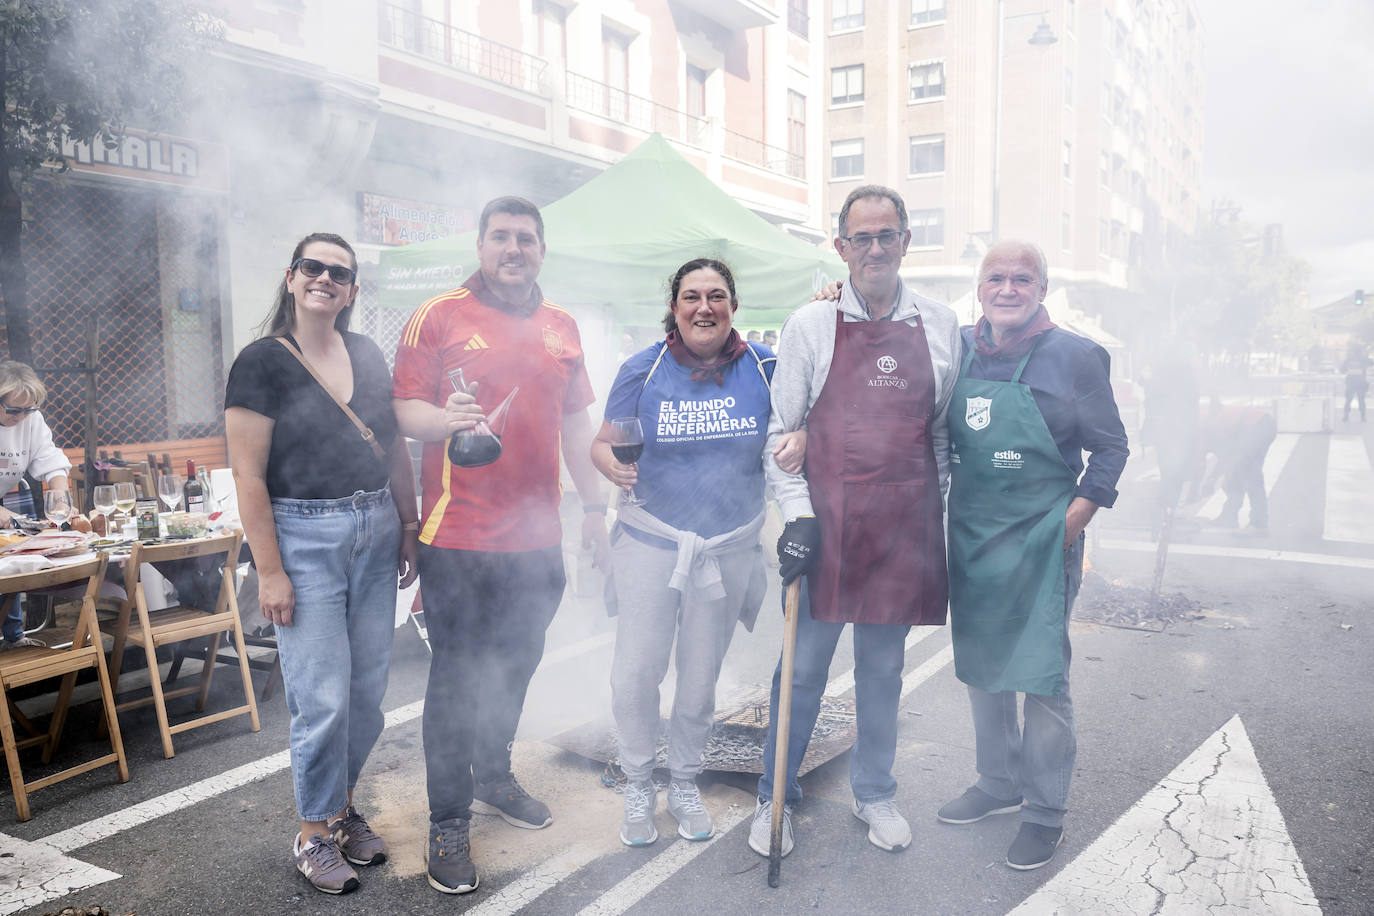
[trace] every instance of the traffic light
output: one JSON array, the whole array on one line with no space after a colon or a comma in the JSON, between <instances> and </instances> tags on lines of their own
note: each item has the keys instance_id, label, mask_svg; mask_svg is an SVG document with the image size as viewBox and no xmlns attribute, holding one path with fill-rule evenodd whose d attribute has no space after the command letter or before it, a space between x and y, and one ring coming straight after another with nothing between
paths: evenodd
<instances>
[{"instance_id":1,"label":"traffic light","mask_svg":"<svg viewBox=\"0 0 1374 916\"><path fill-rule=\"evenodd\" d=\"M1356 289L1354 295L1354 304L1356 308L1363 308L1365 301L1365 294L1363 289Z\"/></svg>"}]
</instances>

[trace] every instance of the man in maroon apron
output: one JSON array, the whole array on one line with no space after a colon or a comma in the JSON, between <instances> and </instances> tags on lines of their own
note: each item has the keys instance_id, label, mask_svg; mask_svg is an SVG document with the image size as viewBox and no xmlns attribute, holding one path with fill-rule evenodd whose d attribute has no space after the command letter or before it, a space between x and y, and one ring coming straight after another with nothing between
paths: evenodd
<instances>
[{"instance_id":1,"label":"man in maroon apron","mask_svg":"<svg viewBox=\"0 0 1374 916\"><path fill-rule=\"evenodd\" d=\"M1112 393L1107 353L1093 342L1055 327L1042 305L1048 282L1043 252L1026 242L1000 241L984 256L977 292L984 313L975 328L963 329L965 356L948 416L952 472L949 501L950 613L956 675L969 686L976 742L977 783L936 814L942 823L970 824L994 814L1020 812L1022 823L1005 859L1010 867L1025 871L1047 864L1060 842L1076 745L1069 685L1069 614L1082 577L1083 530L1099 506L1112 506L1127 456L1126 437ZM1024 693L1024 729L1018 724L1017 693ZM1082 451L1090 452L1085 472Z\"/></svg>"},{"instance_id":2,"label":"man in maroon apron","mask_svg":"<svg viewBox=\"0 0 1374 916\"><path fill-rule=\"evenodd\" d=\"M958 369L958 321L950 309L902 286L898 272L910 239L904 201L890 188L865 186L852 191L841 210L836 248L851 270L838 302L814 301L795 312L784 326L774 379L769 441L803 426L809 431L806 465L801 475L787 475L766 457L767 476L787 522L778 548L784 583L804 574L791 707L785 811L802 798L796 775L817 717L835 647L846 622L853 626L858 737L850 761L855 815L869 825L869 841L886 850L902 849L912 841L909 827L893 802L898 784L892 776L906 637L910 625L943 625L948 598L941 502L948 452L944 413ZM762 856L769 852L773 762L781 668L774 675L765 765L749 845ZM791 821L784 819L783 855L792 849Z\"/></svg>"}]
</instances>

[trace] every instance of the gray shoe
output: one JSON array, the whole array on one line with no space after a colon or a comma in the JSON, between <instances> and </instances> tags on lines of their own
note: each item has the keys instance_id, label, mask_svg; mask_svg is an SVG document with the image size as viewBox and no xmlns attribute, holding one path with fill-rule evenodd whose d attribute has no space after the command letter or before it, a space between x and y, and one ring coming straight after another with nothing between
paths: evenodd
<instances>
[{"instance_id":1,"label":"gray shoe","mask_svg":"<svg viewBox=\"0 0 1374 916\"><path fill-rule=\"evenodd\" d=\"M6 640L0 640L0 651L27 647L38 648L47 648L47 644L44 642L35 638L24 636L16 640L12 641Z\"/></svg>"},{"instance_id":2,"label":"gray shoe","mask_svg":"<svg viewBox=\"0 0 1374 916\"><path fill-rule=\"evenodd\" d=\"M761 856L768 857L770 853L773 800L758 798L756 802L756 809L749 833L748 846ZM781 837L781 856L786 857L793 849L794 841L791 819L791 806L784 804Z\"/></svg>"},{"instance_id":3,"label":"gray shoe","mask_svg":"<svg viewBox=\"0 0 1374 916\"><path fill-rule=\"evenodd\" d=\"M513 826L528 829L543 829L552 823L550 810L546 805L528 794L510 772L487 783L475 783L471 809L473 813L497 815Z\"/></svg>"},{"instance_id":4,"label":"gray shoe","mask_svg":"<svg viewBox=\"0 0 1374 916\"><path fill-rule=\"evenodd\" d=\"M908 823L897 809L894 800L888 799L863 804L855 798L852 809L855 816L869 825L868 839L874 845L886 851L893 851L905 848L911 843L912 836Z\"/></svg>"},{"instance_id":5,"label":"gray shoe","mask_svg":"<svg viewBox=\"0 0 1374 916\"><path fill-rule=\"evenodd\" d=\"M643 782L630 782L625 785L624 800L625 817L620 830L620 838L625 845L633 847L647 846L656 842L658 835L653 819L657 796L656 787L650 779Z\"/></svg>"},{"instance_id":6,"label":"gray shoe","mask_svg":"<svg viewBox=\"0 0 1374 916\"><path fill-rule=\"evenodd\" d=\"M359 880L355 871L346 860L332 837L326 838L316 834L302 847L299 832L292 847L297 868L317 890L330 894L342 894L351 892L359 888Z\"/></svg>"},{"instance_id":7,"label":"gray shoe","mask_svg":"<svg viewBox=\"0 0 1374 916\"><path fill-rule=\"evenodd\" d=\"M478 887L478 876L470 855L469 823L467 819L454 818L429 824L427 867L428 882L434 889L447 894L459 894L471 892Z\"/></svg>"},{"instance_id":8,"label":"gray shoe","mask_svg":"<svg viewBox=\"0 0 1374 916\"><path fill-rule=\"evenodd\" d=\"M689 840L698 841L709 839L714 834L714 825L710 816L703 805L699 791L694 781L685 781L671 780L667 795L669 813L677 820L679 836Z\"/></svg>"},{"instance_id":9,"label":"gray shoe","mask_svg":"<svg viewBox=\"0 0 1374 916\"><path fill-rule=\"evenodd\" d=\"M331 833L344 856L353 864L363 866L381 864L387 860L388 852L385 841L373 831L361 814L350 804L341 818L330 823Z\"/></svg>"},{"instance_id":10,"label":"gray shoe","mask_svg":"<svg viewBox=\"0 0 1374 916\"><path fill-rule=\"evenodd\" d=\"M1018 811L1023 801L1020 796L1013 799L999 800L975 786L971 786L959 797L940 808L937 813L937 819L943 823L960 825L974 823L990 816Z\"/></svg>"},{"instance_id":11,"label":"gray shoe","mask_svg":"<svg viewBox=\"0 0 1374 916\"><path fill-rule=\"evenodd\" d=\"M1063 839L1063 829L1023 821L1008 853L1006 861L1011 868L1022 871L1033 870L1041 867L1050 861Z\"/></svg>"}]
</instances>

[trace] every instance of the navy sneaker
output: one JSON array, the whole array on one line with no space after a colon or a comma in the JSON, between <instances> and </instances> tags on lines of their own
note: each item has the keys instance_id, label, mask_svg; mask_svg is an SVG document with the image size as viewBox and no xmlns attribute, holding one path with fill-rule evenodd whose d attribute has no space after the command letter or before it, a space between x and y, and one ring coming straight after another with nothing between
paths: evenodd
<instances>
[{"instance_id":1,"label":"navy sneaker","mask_svg":"<svg viewBox=\"0 0 1374 916\"><path fill-rule=\"evenodd\" d=\"M471 809L474 813L498 815L508 823L526 829L543 829L552 823L551 811L545 804L531 797L516 780L513 774L508 773L503 776L485 783L476 783Z\"/></svg>"},{"instance_id":2,"label":"navy sneaker","mask_svg":"<svg viewBox=\"0 0 1374 916\"><path fill-rule=\"evenodd\" d=\"M475 890L478 885L478 876L470 855L469 821L460 817L429 824L427 867L429 884L438 891L448 894L463 894Z\"/></svg>"},{"instance_id":3,"label":"navy sneaker","mask_svg":"<svg viewBox=\"0 0 1374 916\"><path fill-rule=\"evenodd\" d=\"M1063 829L1027 822L1023 822L1008 852L1006 862L1011 868L1024 871L1037 869L1048 863L1052 858L1063 837Z\"/></svg>"}]
</instances>

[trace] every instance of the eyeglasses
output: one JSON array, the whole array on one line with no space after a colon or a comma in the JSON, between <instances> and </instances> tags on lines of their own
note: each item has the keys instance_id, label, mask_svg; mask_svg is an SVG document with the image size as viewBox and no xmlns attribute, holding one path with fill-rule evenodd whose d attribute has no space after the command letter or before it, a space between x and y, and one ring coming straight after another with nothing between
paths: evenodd
<instances>
[{"instance_id":1,"label":"eyeglasses","mask_svg":"<svg viewBox=\"0 0 1374 916\"><path fill-rule=\"evenodd\" d=\"M891 250L897 246L904 233L892 230L886 230L877 234L862 233L851 236L840 236L840 238L852 247L861 252L867 252L876 240L883 250Z\"/></svg>"},{"instance_id":2,"label":"eyeglasses","mask_svg":"<svg viewBox=\"0 0 1374 916\"><path fill-rule=\"evenodd\" d=\"M299 269L302 274L311 279L316 278L327 271L331 281L338 285L345 286L352 285L356 276L356 271L350 268L339 265L327 265L320 261L308 258L298 258L291 266L291 270Z\"/></svg>"},{"instance_id":3,"label":"eyeglasses","mask_svg":"<svg viewBox=\"0 0 1374 916\"><path fill-rule=\"evenodd\" d=\"M37 412L40 408L36 406L20 407L13 407L6 405L2 405L5 414L13 416L18 415L25 415Z\"/></svg>"}]
</instances>

